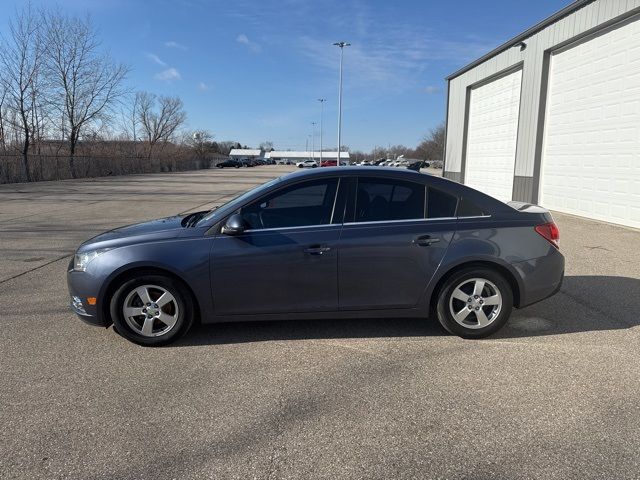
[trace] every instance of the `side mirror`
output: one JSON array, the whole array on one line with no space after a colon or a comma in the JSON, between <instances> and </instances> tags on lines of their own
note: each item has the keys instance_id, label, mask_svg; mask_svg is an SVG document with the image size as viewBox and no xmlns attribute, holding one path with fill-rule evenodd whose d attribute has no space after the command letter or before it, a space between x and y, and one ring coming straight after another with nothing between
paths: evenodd
<instances>
[{"instance_id":1,"label":"side mirror","mask_svg":"<svg viewBox=\"0 0 640 480\"><path fill-rule=\"evenodd\" d=\"M245 230L244 222L241 215L237 214L232 214L227 220L221 231L223 234L233 236L242 234Z\"/></svg>"}]
</instances>

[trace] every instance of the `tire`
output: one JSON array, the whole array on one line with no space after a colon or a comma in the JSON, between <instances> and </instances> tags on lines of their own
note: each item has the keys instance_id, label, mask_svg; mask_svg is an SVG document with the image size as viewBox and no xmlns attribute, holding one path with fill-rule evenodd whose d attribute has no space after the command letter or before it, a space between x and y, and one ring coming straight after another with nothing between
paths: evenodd
<instances>
[{"instance_id":1,"label":"tire","mask_svg":"<svg viewBox=\"0 0 640 480\"><path fill-rule=\"evenodd\" d=\"M496 332L506 324L510 316L513 306L513 294L510 284L502 275L495 271L487 268L467 268L454 273L443 285L439 292L436 309L437 317L442 327L450 333L468 339L486 338Z\"/></svg>"},{"instance_id":2,"label":"tire","mask_svg":"<svg viewBox=\"0 0 640 480\"><path fill-rule=\"evenodd\" d=\"M235 165L236 170L237 169L241 167L239 165Z\"/></svg>"},{"instance_id":3,"label":"tire","mask_svg":"<svg viewBox=\"0 0 640 480\"><path fill-rule=\"evenodd\" d=\"M116 291L113 296L110 303L110 311L116 332L131 342L145 346L159 346L168 345L184 335L192 326L194 318L194 305L191 295L181 283L167 276L161 275L145 275L124 281ZM132 316L125 315L125 307L129 313L140 312ZM155 302L163 298L169 303L162 304ZM142 301L145 294L147 302ZM166 292L169 296L161 297Z\"/></svg>"},{"instance_id":4,"label":"tire","mask_svg":"<svg viewBox=\"0 0 640 480\"><path fill-rule=\"evenodd\" d=\"M221 165L217 165L217 168L221 169L224 167Z\"/></svg>"}]
</instances>

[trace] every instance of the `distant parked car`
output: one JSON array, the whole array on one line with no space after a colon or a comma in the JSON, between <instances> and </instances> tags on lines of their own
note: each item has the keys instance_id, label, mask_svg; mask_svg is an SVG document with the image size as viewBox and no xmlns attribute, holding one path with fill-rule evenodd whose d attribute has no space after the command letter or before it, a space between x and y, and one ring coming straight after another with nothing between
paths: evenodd
<instances>
[{"instance_id":1,"label":"distant parked car","mask_svg":"<svg viewBox=\"0 0 640 480\"><path fill-rule=\"evenodd\" d=\"M175 342L197 322L203 323L283 319L380 318L435 318L447 331L465 338L481 338L493 334L506 324L513 307L521 308L552 296L561 288L565 262L558 245L559 232L549 211L539 206L516 202L506 203L450 180L403 169L350 168L307 169L275 179L215 209L140 223L105 232L81 244L68 266L67 279L72 309L86 322L104 327L114 323L116 332L131 341L151 347ZM518 319L526 323L527 314Z\"/></svg>"},{"instance_id":2,"label":"distant parked car","mask_svg":"<svg viewBox=\"0 0 640 480\"><path fill-rule=\"evenodd\" d=\"M309 159L297 163L296 166L299 168L314 168L318 167L318 165L316 161Z\"/></svg>"},{"instance_id":3,"label":"distant parked car","mask_svg":"<svg viewBox=\"0 0 640 480\"><path fill-rule=\"evenodd\" d=\"M233 159L229 159L224 161L217 164L217 168L225 168L229 167L238 168L242 167L242 163L240 161Z\"/></svg>"},{"instance_id":4,"label":"distant parked car","mask_svg":"<svg viewBox=\"0 0 640 480\"><path fill-rule=\"evenodd\" d=\"M329 159L330 160L322 160L321 167L326 167L337 166L337 162L338 161ZM343 166L347 164L343 161L341 161L339 165Z\"/></svg>"},{"instance_id":5,"label":"distant parked car","mask_svg":"<svg viewBox=\"0 0 640 480\"><path fill-rule=\"evenodd\" d=\"M410 170L418 171L422 168L427 168L429 167L429 163L421 160L417 160L417 161L408 162L407 168Z\"/></svg>"}]
</instances>

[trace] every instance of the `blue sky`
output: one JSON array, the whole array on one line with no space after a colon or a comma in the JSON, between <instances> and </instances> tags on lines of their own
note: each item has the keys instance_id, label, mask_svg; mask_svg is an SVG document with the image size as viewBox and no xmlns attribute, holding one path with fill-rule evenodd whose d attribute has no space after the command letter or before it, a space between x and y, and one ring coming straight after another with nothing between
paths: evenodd
<instances>
[{"instance_id":1,"label":"blue sky","mask_svg":"<svg viewBox=\"0 0 640 480\"><path fill-rule=\"evenodd\" d=\"M324 120L324 147L336 146L339 49L331 44L342 39L353 43L345 52L342 144L355 149L369 150L376 145L399 144L415 146L422 136L444 119L446 98L445 76L571 2L567 0L514 1L442 0L279 0L59 0L56 7L72 15L90 15L104 45L116 59L129 65L132 70L127 81L131 88L169 95L177 94L185 101L189 129L209 129L218 140L236 140L251 146L271 139L277 148L302 149L321 113L318 98L326 98ZM8 18L22 2L3 0L0 12L0 31L6 32ZM53 5L52 1L34 0L32 4Z\"/></svg>"}]
</instances>

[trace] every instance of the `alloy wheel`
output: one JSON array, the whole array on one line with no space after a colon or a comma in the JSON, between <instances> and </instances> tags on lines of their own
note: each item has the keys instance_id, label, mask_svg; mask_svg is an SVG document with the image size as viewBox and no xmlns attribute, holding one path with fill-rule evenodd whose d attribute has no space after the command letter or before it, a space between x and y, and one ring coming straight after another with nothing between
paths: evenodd
<instances>
[{"instance_id":1,"label":"alloy wheel","mask_svg":"<svg viewBox=\"0 0 640 480\"><path fill-rule=\"evenodd\" d=\"M177 323L179 316L179 308L175 297L166 289L157 285L143 285L137 287L128 293L123 303L122 312L128 326L136 333L146 337L157 337L168 333Z\"/></svg>"},{"instance_id":2,"label":"alloy wheel","mask_svg":"<svg viewBox=\"0 0 640 480\"><path fill-rule=\"evenodd\" d=\"M452 292L449 301L449 306L450 312L454 320L460 325L466 328L473 329L479 329L487 327L496 320L502 309L503 301L501 293L495 284L486 279L480 278L473 278L462 281Z\"/></svg>"}]
</instances>

